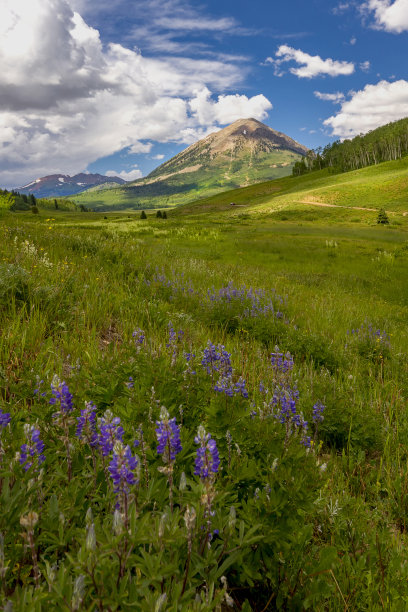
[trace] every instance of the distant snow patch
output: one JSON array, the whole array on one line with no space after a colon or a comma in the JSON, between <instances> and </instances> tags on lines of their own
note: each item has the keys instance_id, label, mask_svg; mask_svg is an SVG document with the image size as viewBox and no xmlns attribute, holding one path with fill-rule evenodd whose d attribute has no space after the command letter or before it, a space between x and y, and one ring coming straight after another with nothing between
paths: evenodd
<instances>
[{"instance_id":1,"label":"distant snow patch","mask_svg":"<svg viewBox=\"0 0 408 612\"><path fill-rule=\"evenodd\" d=\"M58 180L63 183L65 182L65 179L63 177L59 177Z\"/></svg>"}]
</instances>

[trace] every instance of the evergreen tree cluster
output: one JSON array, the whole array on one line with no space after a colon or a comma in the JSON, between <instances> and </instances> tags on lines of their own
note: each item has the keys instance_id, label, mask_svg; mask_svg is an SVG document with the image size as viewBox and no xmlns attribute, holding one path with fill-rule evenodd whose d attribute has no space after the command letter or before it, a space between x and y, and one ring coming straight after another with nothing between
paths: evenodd
<instances>
[{"instance_id":1,"label":"evergreen tree cluster","mask_svg":"<svg viewBox=\"0 0 408 612\"><path fill-rule=\"evenodd\" d=\"M310 151L307 156L293 166L293 175L297 176L328 167L334 173L339 173L357 169L387 161L397 160L408 154L408 117L399 121L393 122L371 131L364 135L360 135L350 140L336 141L327 145Z\"/></svg>"}]
</instances>

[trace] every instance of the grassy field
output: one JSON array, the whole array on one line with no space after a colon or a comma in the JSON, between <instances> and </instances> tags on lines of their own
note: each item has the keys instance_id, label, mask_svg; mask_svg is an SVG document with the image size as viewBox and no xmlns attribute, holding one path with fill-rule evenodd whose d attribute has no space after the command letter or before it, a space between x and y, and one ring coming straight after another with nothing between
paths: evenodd
<instances>
[{"instance_id":1,"label":"grassy field","mask_svg":"<svg viewBox=\"0 0 408 612\"><path fill-rule=\"evenodd\" d=\"M384 203L369 180L364 182L364 198L347 200L347 206L376 207L380 203L390 210L391 226L376 225L376 211L312 206L300 201L334 192L333 179L344 194L369 169L333 178L323 174L250 187L236 193L234 208L229 194L168 212L168 220L123 213L94 214L55 211L53 216L0 212L1 445L0 490L0 554L1 600L13 602L13 610L222 610L350 610L406 610L408 605L407 525L408 269L408 218L403 216L403 163L393 176L400 191L390 190ZM220 468L214 460L214 448L199 425L210 434L219 452ZM209 472L203 471L195 451L200 447ZM179 426L182 450L176 441ZM380 172L391 174L385 163Z\"/></svg>"}]
</instances>

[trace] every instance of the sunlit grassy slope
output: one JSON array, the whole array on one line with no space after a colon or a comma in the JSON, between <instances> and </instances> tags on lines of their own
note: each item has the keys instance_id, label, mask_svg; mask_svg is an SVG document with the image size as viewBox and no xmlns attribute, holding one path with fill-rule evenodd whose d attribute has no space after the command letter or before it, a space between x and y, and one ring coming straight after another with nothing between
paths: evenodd
<instances>
[{"instance_id":1,"label":"sunlit grassy slope","mask_svg":"<svg viewBox=\"0 0 408 612\"><path fill-rule=\"evenodd\" d=\"M327 204L346 207L373 209L383 207L388 211L402 213L408 210L408 157L392 162L388 162L351 172L332 175L327 169L297 177L287 177L223 193L182 207L180 213L197 213L232 208L232 202L239 207L245 206L247 211L260 212L274 211L300 204L305 204L314 208L313 204Z\"/></svg>"}]
</instances>

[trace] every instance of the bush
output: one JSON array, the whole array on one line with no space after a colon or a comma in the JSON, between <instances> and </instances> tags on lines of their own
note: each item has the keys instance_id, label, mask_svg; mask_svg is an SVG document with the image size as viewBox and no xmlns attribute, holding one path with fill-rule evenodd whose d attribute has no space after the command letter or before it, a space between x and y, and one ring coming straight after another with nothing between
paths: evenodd
<instances>
[{"instance_id":1,"label":"bush","mask_svg":"<svg viewBox=\"0 0 408 612\"><path fill-rule=\"evenodd\" d=\"M156 218L163 218L161 210L158 210L156 214Z\"/></svg>"},{"instance_id":2,"label":"bush","mask_svg":"<svg viewBox=\"0 0 408 612\"><path fill-rule=\"evenodd\" d=\"M389 219L387 214L384 208L381 208L379 211L377 218L377 224L389 224Z\"/></svg>"},{"instance_id":3,"label":"bush","mask_svg":"<svg viewBox=\"0 0 408 612\"><path fill-rule=\"evenodd\" d=\"M39 214L39 210L37 206L31 206L31 212L34 214Z\"/></svg>"},{"instance_id":4,"label":"bush","mask_svg":"<svg viewBox=\"0 0 408 612\"><path fill-rule=\"evenodd\" d=\"M140 219L147 219L147 216L144 210L143 212L142 210L141 214Z\"/></svg>"}]
</instances>

